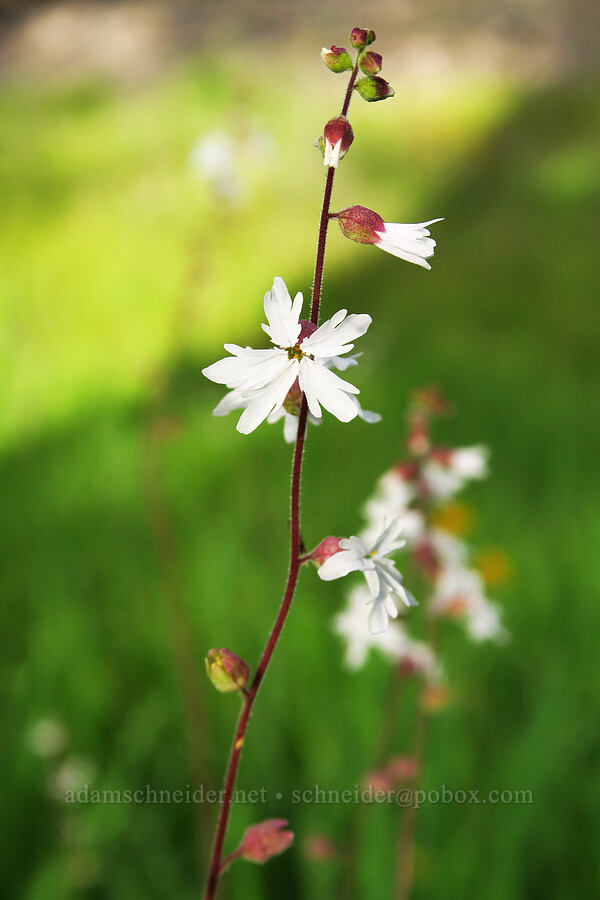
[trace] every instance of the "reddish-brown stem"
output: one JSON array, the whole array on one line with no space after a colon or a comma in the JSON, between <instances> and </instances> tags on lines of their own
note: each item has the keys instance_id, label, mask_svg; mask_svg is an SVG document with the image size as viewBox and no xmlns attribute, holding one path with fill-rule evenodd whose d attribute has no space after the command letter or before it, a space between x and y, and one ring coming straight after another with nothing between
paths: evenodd
<instances>
[{"instance_id":1,"label":"reddish-brown stem","mask_svg":"<svg viewBox=\"0 0 600 900\"><path fill-rule=\"evenodd\" d=\"M228 868L230 864L240 857L242 852L240 848L239 848L234 851L225 857L222 861L219 868L219 872L222 873Z\"/></svg>"},{"instance_id":2,"label":"reddish-brown stem","mask_svg":"<svg viewBox=\"0 0 600 900\"><path fill-rule=\"evenodd\" d=\"M306 561L301 555L303 551L300 528L300 490L302 463L307 421L307 400L303 395L299 416L298 428L293 461L291 496L291 518L290 557L287 581L282 602L274 624L262 654L255 674L247 693L243 694L243 703L235 733L226 773L222 804L219 812L205 895L205 900L213 900L224 865L236 857L236 852L223 859L223 846L227 828L236 778L249 720L256 697L289 612L302 563ZM327 228L335 168L329 166L327 175L320 220L314 280L312 292L311 321L318 324L323 274ZM356 63L351 75L342 109L342 116L347 113L358 68Z\"/></svg>"}]
</instances>

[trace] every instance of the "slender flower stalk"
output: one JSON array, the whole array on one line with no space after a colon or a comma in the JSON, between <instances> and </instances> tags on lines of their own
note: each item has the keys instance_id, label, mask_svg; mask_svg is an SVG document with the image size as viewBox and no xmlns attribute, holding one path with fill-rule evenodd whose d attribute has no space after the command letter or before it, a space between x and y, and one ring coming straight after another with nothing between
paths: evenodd
<instances>
[{"instance_id":1,"label":"slender flower stalk","mask_svg":"<svg viewBox=\"0 0 600 900\"><path fill-rule=\"evenodd\" d=\"M242 707L235 733L226 773L223 799L218 818L205 895L205 900L213 900L224 865L223 849L240 758L253 705L291 607L301 565L304 561L300 525L300 493L302 466L308 411L306 396L303 395L300 408L297 434L293 459L291 503L290 553L288 575L282 602L253 679L242 701ZM327 174L320 218L312 296L311 323L318 326L328 224L335 168L329 166ZM347 115L358 70L358 61L352 69L341 112L342 117Z\"/></svg>"}]
</instances>

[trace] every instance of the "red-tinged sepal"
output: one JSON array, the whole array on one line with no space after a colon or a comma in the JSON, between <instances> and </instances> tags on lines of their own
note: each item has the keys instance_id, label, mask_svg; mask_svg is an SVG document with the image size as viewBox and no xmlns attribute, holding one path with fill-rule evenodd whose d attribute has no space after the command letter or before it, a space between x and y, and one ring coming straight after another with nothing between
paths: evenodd
<instances>
[{"instance_id":1,"label":"red-tinged sepal","mask_svg":"<svg viewBox=\"0 0 600 900\"><path fill-rule=\"evenodd\" d=\"M385 231L384 219L372 210L358 205L341 211L335 215L344 236L358 243L375 244L381 240L380 233Z\"/></svg>"},{"instance_id":2,"label":"red-tinged sepal","mask_svg":"<svg viewBox=\"0 0 600 900\"><path fill-rule=\"evenodd\" d=\"M362 72L367 75L377 75L381 70L383 62L382 56L378 53L374 51L364 51L359 58L359 67Z\"/></svg>"},{"instance_id":3,"label":"red-tinged sepal","mask_svg":"<svg viewBox=\"0 0 600 900\"><path fill-rule=\"evenodd\" d=\"M338 47L332 44L331 48L324 47L321 52L321 57L326 66L333 72L337 74L346 71L351 70L353 66L352 60L346 48Z\"/></svg>"},{"instance_id":4,"label":"red-tinged sepal","mask_svg":"<svg viewBox=\"0 0 600 900\"><path fill-rule=\"evenodd\" d=\"M354 89L358 91L366 102L375 102L389 98L394 96L394 90L386 80L376 75L367 75L357 81Z\"/></svg>"},{"instance_id":5,"label":"red-tinged sepal","mask_svg":"<svg viewBox=\"0 0 600 900\"><path fill-rule=\"evenodd\" d=\"M354 48L361 50L368 45L372 44L375 40L376 36L374 31L370 29L365 29L358 27L354 27L350 35L350 42Z\"/></svg>"},{"instance_id":6,"label":"red-tinged sepal","mask_svg":"<svg viewBox=\"0 0 600 900\"><path fill-rule=\"evenodd\" d=\"M325 166L337 168L339 161L346 154L354 139L353 131L349 121L346 117L340 115L330 120L326 125L324 129L324 155L323 160Z\"/></svg>"},{"instance_id":7,"label":"red-tinged sepal","mask_svg":"<svg viewBox=\"0 0 600 900\"><path fill-rule=\"evenodd\" d=\"M328 536L319 543L307 558L314 563L318 569L325 561L341 550L339 538L332 536Z\"/></svg>"},{"instance_id":8,"label":"red-tinged sepal","mask_svg":"<svg viewBox=\"0 0 600 900\"><path fill-rule=\"evenodd\" d=\"M261 823L251 826L246 830L241 844L239 848L239 855L246 860L260 864L264 864L271 858L284 852L293 841L294 835L292 831L284 829L288 822L284 819L268 819Z\"/></svg>"},{"instance_id":9,"label":"red-tinged sepal","mask_svg":"<svg viewBox=\"0 0 600 900\"><path fill-rule=\"evenodd\" d=\"M233 692L243 689L249 680L250 672L248 664L238 656L225 648L211 649L208 653L205 660L207 675L217 690L226 693Z\"/></svg>"}]
</instances>

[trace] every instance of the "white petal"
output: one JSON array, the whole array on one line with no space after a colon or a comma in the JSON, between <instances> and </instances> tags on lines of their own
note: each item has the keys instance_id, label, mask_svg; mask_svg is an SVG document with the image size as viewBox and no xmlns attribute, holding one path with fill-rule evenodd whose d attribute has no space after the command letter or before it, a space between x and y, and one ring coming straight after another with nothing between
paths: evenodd
<instances>
[{"instance_id":1,"label":"white petal","mask_svg":"<svg viewBox=\"0 0 600 900\"><path fill-rule=\"evenodd\" d=\"M236 426L239 432L245 434L251 433L275 408L283 403L288 391L298 374L298 360L288 360L286 369L271 383L258 393L256 397L252 399L242 414Z\"/></svg>"},{"instance_id":2,"label":"white petal","mask_svg":"<svg viewBox=\"0 0 600 900\"><path fill-rule=\"evenodd\" d=\"M383 602L375 602L369 617L369 631L373 634L377 634L385 632L388 627L388 614Z\"/></svg>"},{"instance_id":3,"label":"white petal","mask_svg":"<svg viewBox=\"0 0 600 900\"><path fill-rule=\"evenodd\" d=\"M297 437L298 429L299 417L286 412L284 418L284 440L290 444L295 442Z\"/></svg>"},{"instance_id":4,"label":"white petal","mask_svg":"<svg viewBox=\"0 0 600 900\"><path fill-rule=\"evenodd\" d=\"M299 383L302 390L307 389L315 400L342 422L348 422L355 418L358 414L356 406L349 394L354 394L359 392L356 387L341 379L331 371L304 356L301 362L300 367ZM309 404L311 412L315 413ZM307 392L307 401L310 396Z\"/></svg>"},{"instance_id":5,"label":"white petal","mask_svg":"<svg viewBox=\"0 0 600 900\"><path fill-rule=\"evenodd\" d=\"M392 520L387 526L376 541L372 548L373 551L377 551L378 555L385 556L394 549L398 549L406 543L404 540L397 544L396 540L402 531L402 519L399 517Z\"/></svg>"},{"instance_id":6,"label":"white petal","mask_svg":"<svg viewBox=\"0 0 600 900\"><path fill-rule=\"evenodd\" d=\"M372 321L371 317L367 314L353 314L346 317L346 310L340 310L330 319L325 322L311 335L302 342L301 347L304 352L319 357L333 357L343 355L355 346L350 342L366 333Z\"/></svg>"},{"instance_id":7,"label":"white petal","mask_svg":"<svg viewBox=\"0 0 600 900\"><path fill-rule=\"evenodd\" d=\"M247 401L238 391L232 390L226 394L213 410L213 415L218 416L224 416L230 413L231 411L242 408L246 405Z\"/></svg>"},{"instance_id":8,"label":"white petal","mask_svg":"<svg viewBox=\"0 0 600 900\"><path fill-rule=\"evenodd\" d=\"M354 571L360 570L361 566L361 561L352 550L343 550L332 555L319 567L318 572L319 577L323 580L328 581L343 577Z\"/></svg>"},{"instance_id":9,"label":"white petal","mask_svg":"<svg viewBox=\"0 0 600 900\"><path fill-rule=\"evenodd\" d=\"M297 294L293 304L288 290L282 278L276 276L271 290L264 295L264 311L270 325L262 325L263 329L275 344L285 348L295 346L301 329L299 321L302 303L302 294Z\"/></svg>"}]
</instances>

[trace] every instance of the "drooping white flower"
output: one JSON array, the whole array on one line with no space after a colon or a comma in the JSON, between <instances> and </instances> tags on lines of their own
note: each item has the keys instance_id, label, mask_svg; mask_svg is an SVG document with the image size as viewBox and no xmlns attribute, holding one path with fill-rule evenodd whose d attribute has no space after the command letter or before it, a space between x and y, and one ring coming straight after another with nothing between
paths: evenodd
<instances>
[{"instance_id":1,"label":"drooping white flower","mask_svg":"<svg viewBox=\"0 0 600 900\"><path fill-rule=\"evenodd\" d=\"M395 256L428 269L432 268L426 260L434 255L436 243L430 235L428 226L444 220L439 218L420 223L410 224L385 222L377 212L361 206L354 206L335 214L343 234L350 239L360 243L372 244Z\"/></svg>"},{"instance_id":2,"label":"drooping white flower","mask_svg":"<svg viewBox=\"0 0 600 900\"><path fill-rule=\"evenodd\" d=\"M343 577L354 571L362 571L365 576L371 596L372 606L368 622L370 631L375 634L387 631L389 616L396 618L399 612L393 598L394 594L407 606L415 606L417 601L404 589L402 576L392 561L387 556L404 546L406 541L397 539L402 529L402 520L394 520L382 532L372 546L368 547L361 538L354 536L340 540L341 550L328 558L318 570L319 577L323 580L328 581Z\"/></svg>"},{"instance_id":3,"label":"drooping white flower","mask_svg":"<svg viewBox=\"0 0 600 900\"><path fill-rule=\"evenodd\" d=\"M430 606L431 612L435 615L444 615L464 619L468 632L475 641L488 640L504 641L506 637L506 632L502 625L498 608L486 598L483 580L479 573L462 565L455 564L442 569L436 580Z\"/></svg>"},{"instance_id":4,"label":"drooping white flower","mask_svg":"<svg viewBox=\"0 0 600 900\"><path fill-rule=\"evenodd\" d=\"M300 389L306 396L309 411L317 420L322 416L321 406L345 423L359 415L359 409L353 397L360 390L332 372L329 366L331 357L343 356L353 348L351 341L365 333L372 321L369 315L349 315L342 309L318 328L299 320L303 300L301 292L292 301L283 279L275 277L272 290L265 295L264 308L269 324L261 326L276 346L272 349L259 350L226 343L225 348L231 355L204 369L203 374L212 381L225 385L236 392L216 414L223 414L229 404L244 400L245 405L236 429L246 435L282 407L288 392L297 379Z\"/></svg>"},{"instance_id":5,"label":"drooping white flower","mask_svg":"<svg viewBox=\"0 0 600 900\"><path fill-rule=\"evenodd\" d=\"M329 121L325 126L323 138L324 143L323 150L323 161L325 166L337 168L340 159L346 154L354 139L351 125L345 116L337 116Z\"/></svg>"},{"instance_id":6,"label":"drooping white flower","mask_svg":"<svg viewBox=\"0 0 600 900\"><path fill-rule=\"evenodd\" d=\"M442 449L434 451L422 468L422 478L427 492L437 499L444 500L449 498L457 493L471 480L479 480L487 478L489 450L484 446L479 445L451 450Z\"/></svg>"},{"instance_id":7,"label":"drooping white flower","mask_svg":"<svg viewBox=\"0 0 600 900\"><path fill-rule=\"evenodd\" d=\"M297 380L286 396L284 404L268 415L267 422L273 424L283 419L283 432L286 443L294 443L297 436L300 404L302 396ZM251 398L247 398L238 391L232 390L222 398L213 411L213 415L223 416L234 410L242 409L247 406ZM349 357L342 357L338 356L323 360L323 364L328 368L335 368L341 371L358 364L357 359L359 353ZM356 405L358 417L369 424L378 423L381 419L381 415L369 410L364 410L355 396L350 397ZM321 420L309 413L308 420L314 425L320 425Z\"/></svg>"}]
</instances>

